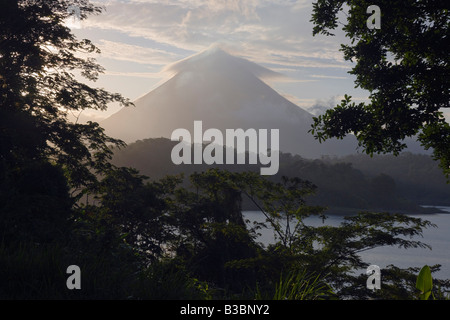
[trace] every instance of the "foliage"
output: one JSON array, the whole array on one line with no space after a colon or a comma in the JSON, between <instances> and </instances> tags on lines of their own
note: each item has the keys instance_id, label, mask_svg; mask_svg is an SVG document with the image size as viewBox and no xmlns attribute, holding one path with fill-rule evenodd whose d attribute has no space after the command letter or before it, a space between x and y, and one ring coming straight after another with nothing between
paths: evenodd
<instances>
[{"instance_id":1,"label":"foliage","mask_svg":"<svg viewBox=\"0 0 450 320\"><path fill-rule=\"evenodd\" d=\"M118 232L126 243L145 259L154 259L162 254L161 243L165 242L172 236L166 211L168 207L168 200L164 198L164 194L173 192L174 184L170 178L153 183L145 183L144 178L135 169L127 168L115 168L107 171L102 179L95 187L90 189L88 195L92 192L93 204L89 204L86 198L86 205L80 206L87 215L105 217L107 222ZM101 203L100 207L94 203Z\"/></svg>"},{"instance_id":2,"label":"foliage","mask_svg":"<svg viewBox=\"0 0 450 320\"><path fill-rule=\"evenodd\" d=\"M384 174L394 179L396 187L396 191L400 197L414 199L420 204L450 205L450 189L444 176L436 163L429 155L421 154L415 154L408 152L404 152L398 156L390 155L375 155L372 157L363 154L351 155L341 158L334 158L322 159L327 163L331 164L346 163L350 163L354 169L359 170L369 177L375 177L379 175Z\"/></svg>"},{"instance_id":3,"label":"foliage","mask_svg":"<svg viewBox=\"0 0 450 320\"><path fill-rule=\"evenodd\" d=\"M448 280L443 281L438 279L433 280L432 273L438 270L438 266L431 266L425 265L420 271L417 276L415 287L420 292L418 296L419 300L426 300L430 299L430 295L434 300L449 300L450 298L449 294L450 281Z\"/></svg>"},{"instance_id":4,"label":"foliage","mask_svg":"<svg viewBox=\"0 0 450 320\"><path fill-rule=\"evenodd\" d=\"M420 235L423 229L432 226L429 222L399 214L363 212L355 216L347 217L345 222L336 227L327 226L311 227L304 219L312 215L324 220L322 208L305 205L304 195L310 194L313 190L312 185L297 178L285 179L280 183L276 183L252 173L231 173L212 169L204 173L192 176L197 192L190 192L185 189L177 190L182 207L177 207L174 214L182 218L177 218L180 236L171 247L183 259L189 258L188 262L194 275L213 283L226 290L239 291L239 287L222 287L231 278L238 280L236 272L246 275L244 280L265 278L265 283L275 283L281 272L300 269L312 271L320 270L328 275L324 278L338 291L343 291L355 280L348 274L353 270L368 267L361 259L358 253L382 246L398 246L404 248L429 246L421 242L407 239ZM239 208L240 194L250 197L266 218L266 222L255 226L247 231L243 227L241 214L232 208ZM258 228L268 228L275 233L277 241L265 249L253 241ZM207 269L198 265L199 258ZM215 274L207 276L211 269L215 270ZM221 204L223 200L228 204L226 208ZM248 284L245 280L242 288ZM187 215L190 220L184 220Z\"/></svg>"},{"instance_id":5,"label":"foliage","mask_svg":"<svg viewBox=\"0 0 450 320\"><path fill-rule=\"evenodd\" d=\"M135 299L166 300L179 300L183 299L192 300L210 300L215 291L210 289L207 282L201 281L191 276L183 264L178 263L177 259L172 260L163 260L156 262L140 273L138 281L134 289L132 298Z\"/></svg>"},{"instance_id":6,"label":"foliage","mask_svg":"<svg viewBox=\"0 0 450 320\"><path fill-rule=\"evenodd\" d=\"M2 240L6 242L14 242L16 238L25 241L35 241L41 243L47 243L51 241L65 239L67 231L70 227L70 211L74 201L70 198L68 185L61 168L44 161L36 161L17 168L13 171L7 173L6 177L0 181L0 227Z\"/></svg>"},{"instance_id":7,"label":"foliage","mask_svg":"<svg viewBox=\"0 0 450 320\"><path fill-rule=\"evenodd\" d=\"M27 299L37 300L70 299L127 299L131 294L135 285L136 261L127 251L117 247L112 250L97 251L100 244L89 240L90 246L79 247L72 243L63 242L42 244L23 241L14 245L4 243L0 243L0 276L2 280L0 287L0 299L4 300ZM66 281L69 275L66 273L67 267L74 264L79 266L81 270L81 290L67 290Z\"/></svg>"},{"instance_id":8,"label":"foliage","mask_svg":"<svg viewBox=\"0 0 450 320\"><path fill-rule=\"evenodd\" d=\"M349 134L354 134L363 148L368 154L379 153L392 153L396 155L407 146L402 141L407 137L415 137L427 149L432 149L435 159L439 160L441 169L448 178L450 171L450 127L443 116L442 109L450 107L449 59L445 49L449 44L448 34L450 17L445 1L412 0L404 1L368 1L318 0L313 5L313 13L311 21L314 23L313 34L334 35L330 32L337 28L339 22L343 25L342 29L351 43L340 46L346 61L354 61L355 65L349 73L356 76L356 86L369 91L370 103L354 103L347 94L338 106L315 118L311 131L320 142L333 137L341 138ZM369 6L375 4L381 8L381 29L369 30L365 24L368 17L366 10ZM340 12L346 12L347 19L344 24L339 21Z\"/></svg>"},{"instance_id":9,"label":"foliage","mask_svg":"<svg viewBox=\"0 0 450 320\"><path fill-rule=\"evenodd\" d=\"M334 298L335 295L329 285L322 280L320 276L309 275L304 271L291 272L291 273L284 277L281 274L279 282L275 285L275 292L272 296L264 297L262 293L258 290L256 295L256 299L289 300L321 300Z\"/></svg>"},{"instance_id":10,"label":"foliage","mask_svg":"<svg viewBox=\"0 0 450 320\"><path fill-rule=\"evenodd\" d=\"M68 120L68 114L79 113L88 108L104 110L109 102L115 101L128 106L130 102L118 94L113 94L101 89L94 88L77 80L75 74L75 70L88 81L96 81L103 68L91 58L80 58L81 54L100 52L89 40L78 40L64 24L64 20L70 16L68 8L72 3L80 8L80 19L85 19L88 15L101 13L101 9L84 0L74 2L53 0L46 1L5 0L0 15L0 84L0 162L6 170L14 170L25 161L44 159L64 168L71 187L76 188L89 185L96 181L96 175L110 166L108 161L111 154L108 144L124 145L121 141L107 137L97 123L90 122L86 124L73 123Z\"/></svg>"},{"instance_id":11,"label":"foliage","mask_svg":"<svg viewBox=\"0 0 450 320\"><path fill-rule=\"evenodd\" d=\"M169 247L177 256L185 261L187 265L195 276L213 283L222 290L241 291L248 285L254 282L255 272L250 268L245 267L235 268L234 261L255 257L259 249L254 241L255 235L248 231L242 215L241 204L241 195L238 186L243 179L238 175L227 172L220 173L214 169L202 174L193 174L190 178L195 192L182 188L175 190L175 200L170 214L174 222L178 236L171 243Z\"/></svg>"},{"instance_id":12,"label":"foliage","mask_svg":"<svg viewBox=\"0 0 450 320\"><path fill-rule=\"evenodd\" d=\"M345 298L362 299L401 300L416 300L419 296L418 289L416 288L417 276L421 268L411 267L403 269L392 265L388 265L381 270L381 290L377 290L373 291L369 290L365 290L367 278L366 274L357 275L348 280L354 285L345 287L340 290L341 297ZM445 299L445 295L450 287L449 280L441 280L436 278L433 295L439 299ZM439 272L440 268L440 265L429 266L431 273Z\"/></svg>"},{"instance_id":13,"label":"foliage","mask_svg":"<svg viewBox=\"0 0 450 320\"><path fill-rule=\"evenodd\" d=\"M340 297L346 296L357 297L367 290L349 292L348 288L355 288L356 280L350 275L351 271L366 266L357 253L380 246L397 245L406 248L426 245L418 241L403 239L420 235L423 228L431 224L408 216L366 212L349 218L339 227L322 226L312 228L303 220L313 214L323 219L320 208L306 206L302 196L311 192L310 185L298 179L284 179L284 183L275 183L253 173L232 173L215 169L191 176L196 192L178 186L182 179L169 177L161 181L143 184L143 178L130 169L121 168L116 174L129 182L118 184L107 175L100 191L97 204L82 206L76 211L67 242L60 242L62 253L57 252L56 267L40 269L29 263L25 265L45 274L42 282L38 281L43 291L37 290L33 293L66 298L79 297L80 292L70 296L61 286L62 266L76 263L91 276L101 271L106 276L98 279L87 277L82 298L113 297L138 299L145 298L188 298L197 299L236 297L249 297L248 289L258 285L261 297L273 292L274 298L311 299L331 297L330 288ZM244 193L265 208L266 223L253 226L243 219L240 206ZM278 241L266 248L255 241L259 228L268 228L278 235ZM144 239L153 239L153 242L139 242L140 237L129 236L134 232L125 225L126 216L133 220L139 233L146 232ZM148 228L148 216L138 213L159 212L156 220L150 220L150 225L159 223L158 219L164 216L163 233L159 227ZM14 267L4 267L5 277L11 279ZM19 296L29 283L26 278L22 286L16 287ZM132 187L134 203L128 203L125 198L129 193ZM327 275L319 278L311 275L318 270ZM23 261L29 255L21 255L17 261ZM47 247L53 252L54 244L48 243ZM30 249L38 255L34 243ZM154 203L163 204L156 211ZM45 262L48 258L44 255L39 261ZM14 259L6 259L15 265ZM52 287L59 282L59 288Z\"/></svg>"},{"instance_id":14,"label":"foliage","mask_svg":"<svg viewBox=\"0 0 450 320\"><path fill-rule=\"evenodd\" d=\"M277 175L270 177L271 181L281 182L282 176L293 177L300 177L304 180L309 181L316 186L314 194L308 196L309 204L325 206L331 209L340 208L353 208L376 211L389 209L401 212L426 212L418 205L425 204L445 205L450 204L450 189L436 162L429 155L419 154L403 153L399 156L385 155L376 155L372 157L362 154L344 157L324 157L320 159L305 159L297 155L280 153L280 169ZM170 151L176 143L164 138L139 140L119 150L115 148L112 163L117 166L134 167L154 182L168 175L177 175L182 173L187 177L194 173L208 170L211 166L205 165L174 165L170 158ZM379 194L373 181L375 177L383 174L395 180L391 187L393 192L385 193L383 197ZM259 165L216 165L212 167L232 172L259 171ZM256 208L245 195L243 201L243 208L247 210ZM183 185L188 186L188 178Z\"/></svg>"},{"instance_id":15,"label":"foliage","mask_svg":"<svg viewBox=\"0 0 450 320\"><path fill-rule=\"evenodd\" d=\"M420 292L419 299L424 300L428 300L428 299L432 294L432 290L433 286L432 279L431 271L429 266L425 265L420 271L418 275L416 283L416 288L421 291Z\"/></svg>"},{"instance_id":16,"label":"foliage","mask_svg":"<svg viewBox=\"0 0 450 320\"><path fill-rule=\"evenodd\" d=\"M80 293L70 294L65 287L65 269L72 264L77 264L86 271L83 298L116 297L125 295L134 263L130 263L130 250L118 245L119 239L114 229L101 228L97 223L102 218L88 219L80 216L75 204L85 191L98 183L98 178L113 167L110 163L111 150L108 144L123 145L121 141L107 137L97 123L78 124L69 121L69 114L79 113L88 108L105 110L108 103L115 101L129 106L129 101L118 94L113 94L78 81L75 74L78 73L88 81L95 81L103 69L92 58L81 58L82 54L99 52L89 40L78 40L64 24L64 20L69 16L68 6L75 5L80 8L80 18L85 19L88 15L100 13L101 9L84 0L77 1L53 0L4 0L0 13L0 142L0 231L2 270L2 279L8 279L0 288L2 298L81 298Z\"/></svg>"}]
</instances>

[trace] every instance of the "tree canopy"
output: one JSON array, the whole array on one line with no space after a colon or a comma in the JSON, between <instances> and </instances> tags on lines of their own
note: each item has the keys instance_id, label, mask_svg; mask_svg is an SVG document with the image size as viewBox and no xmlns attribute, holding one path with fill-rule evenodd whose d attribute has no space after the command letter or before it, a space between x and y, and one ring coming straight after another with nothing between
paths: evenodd
<instances>
[{"instance_id":1,"label":"tree canopy","mask_svg":"<svg viewBox=\"0 0 450 320\"><path fill-rule=\"evenodd\" d=\"M341 44L341 50L346 60L356 63L349 73L356 76L355 86L369 91L369 103L353 103L350 96L346 96L338 106L315 118L311 132L321 141L334 137L341 138L349 134L354 134L365 151L370 154L377 153L390 153L397 154L407 146L403 141L406 137L415 137L427 149L432 149L434 158L440 162L440 166L447 178L450 173L450 126L443 116L442 109L450 107L450 68L448 50L450 46L450 15L447 2L443 0L406 0L389 1L385 0L369 1L318 0L314 3L312 19L314 25L313 34L333 35L333 31L341 24L346 37L351 40L350 44ZM381 11L381 29L369 29L366 24L369 16L366 11L370 5L377 5ZM342 12L346 13L346 21L342 22L340 18Z\"/></svg>"},{"instance_id":2,"label":"tree canopy","mask_svg":"<svg viewBox=\"0 0 450 320\"><path fill-rule=\"evenodd\" d=\"M103 110L107 108L108 103L115 101L127 106L131 103L119 94L110 93L103 89L95 88L77 78L77 73L89 81L96 81L103 69L93 58L84 58L82 54L100 52L88 39L78 40L63 22L71 16L69 6L76 5L80 10L79 19L85 19L91 14L101 13L101 8L93 5L86 0L74 1L48 0L4 0L0 14L0 102L0 165L11 169L25 161L32 161L40 159L49 159L64 168L72 187L86 186L96 180L95 173L105 169L108 165L109 143L121 145L120 141L107 137L97 123L90 122L86 124L73 123L68 120L69 113L78 113L87 108Z\"/></svg>"}]
</instances>

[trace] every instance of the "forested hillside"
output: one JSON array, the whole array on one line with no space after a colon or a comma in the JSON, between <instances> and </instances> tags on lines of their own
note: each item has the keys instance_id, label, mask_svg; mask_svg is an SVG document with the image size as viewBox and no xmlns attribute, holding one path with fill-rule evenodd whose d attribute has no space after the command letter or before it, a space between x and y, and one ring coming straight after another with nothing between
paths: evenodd
<instances>
[{"instance_id":1,"label":"forested hillside","mask_svg":"<svg viewBox=\"0 0 450 320\"><path fill-rule=\"evenodd\" d=\"M379 155L372 157L363 154L343 157L344 158L324 159L328 163L333 164L345 162L346 163L351 163L354 168L360 170L369 176L372 177L382 174L388 175L394 179L397 185L397 189L402 196L412 199L416 199L417 202L423 204L446 205L450 205L450 187L438 166L437 162L433 160L430 156L422 154L403 153L397 157L390 155Z\"/></svg>"},{"instance_id":2,"label":"forested hillside","mask_svg":"<svg viewBox=\"0 0 450 320\"><path fill-rule=\"evenodd\" d=\"M311 203L327 206L335 209L340 208L391 210L412 213L421 211L420 204L444 205L450 198L450 189L437 165L429 156L406 154L398 158L392 157L379 157L371 158L361 155L343 158L323 158L319 160L305 159L297 155L280 153L280 169L277 175L269 179L278 180L283 176L296 177L310 181L317 186L316 194L310 198ZM113 158L113 164L120 166L127 166L135 168L153 180L169 175L183 173L187 176L195 172L205 171L212 166L202 165L174 165L170 157L172 148L178 143L164 138L140 140L122 149L116 149ZM234 172L253 171L259 171L260 165L216 165L214 166ZM427 179L422 178L426 175Z\"/></svg>"}]
</instances>

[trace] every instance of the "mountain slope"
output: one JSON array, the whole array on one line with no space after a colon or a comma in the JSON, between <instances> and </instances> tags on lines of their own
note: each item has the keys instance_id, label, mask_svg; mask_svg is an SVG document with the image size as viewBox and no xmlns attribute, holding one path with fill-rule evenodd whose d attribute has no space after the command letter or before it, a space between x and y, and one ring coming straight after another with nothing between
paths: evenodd
<instances>
[{"instance_id":1,"label":"mountain slope","mask_svg":"<svg viewBox=\"0 0 450 320\"><path fill-rule=\"evenodd\" d=\"M355 139L349 138L342 141L332 140L320 145L308 132L312 122L312 115L283 97L265 83L261 78L277 76L277 74L247 60L233 56L218 48L213 48L174 64L169 70L176 74L161 86L135 101L135 107L124 108L101 123L108 135L130 142L147 138L170 137L174 130L180 128L188 129L192 134L194 121L199 120L203 121L203 130L214 128L224 131L228 129L280 129L280 150L310 158L315 158L325 154L342 155L354 153L356 146Z\"/></svg>"}]
</instances>

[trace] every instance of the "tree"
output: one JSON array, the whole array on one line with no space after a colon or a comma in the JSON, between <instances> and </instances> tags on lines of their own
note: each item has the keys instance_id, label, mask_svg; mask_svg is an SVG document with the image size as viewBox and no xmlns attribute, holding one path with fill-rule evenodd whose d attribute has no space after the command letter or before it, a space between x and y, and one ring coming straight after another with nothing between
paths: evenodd
<instances>
[{"instance_id":1,"label":"tree","mask_svg":"<svg viewBox=\"0 0 450 320\"><path fill-rule=\"evenodd\" d=\"M253 173L244 173L244 185L243 192L258 208L266 218L266 223L265 227L269 226L274 232L275 239L280 243L281 247L291 254L295 253L296 248L295 244L301 235L301 230L305 227L304 220L310 216L317 216L324 220L326 218L323 212L326 207L316 206L311 206L306 204L305 197L314 194L316 186L309 182L296 177L289 178L285 176L281 177L281 182L276 182L261 178Z\"/></svg>"},{"instance_id":2,"label":"tree","mask_svg":"<svg viewBox=\"0 0 450 320\"><path fill-rule=\"evenodd\" d=\"M171 209L178 235L172 245L176 256L185 260L191 267L195 275L206 281L218 284L222 289L224 284L235 289L249 284L253 280L259 280L258 289L268 293L272 292L271 287L280 280L280 276L305 272L319 277L331 285L338 295L356 297L366 295L366 287L351 287L358 284L361 278L354 276L353 272L366 268L369 264L361 259L360 253L383 246L396 246L400 248L430 248L426 243L411 239L422 234L423 229L434 226L428 221L400 214L362 212L356 215L345 217L344 222L337 226L322 225L314 226L306 219L311 216L325 220L322 207L307 205L305 197L314 193L314 185L296 177L284 178L279 182L274 182L253 172L233 173L214 169L205 172L192 174L191 179L195 191L179 188ZM253 229L248 220L244 226L240 205L245 196L249 198L258 208L267 220L264 224L258 223ZM256 242L256 233L259 227L267 228L275 233L275 242L265 247Z\"/></svg>"},{"instance_id":3,"label":"tree","mask_svg":"<svg viewBox=\"0 0 450 320\"><path fill-rule=\"evenodd\" d=\"M97 184L93 198L95 204L83 206L84 215L94 215L98 217L103 217L106 224L120 236L142 259L146 263L160 257L163 252L163 244L173 237L171 223L167 213L170 203L170 196L181 180L176 177L168 177L156 182L145 182L146 177L138 174L136 169L122 167L109 170L101 182Z\"/></svg>"},{"instance_id":4,"label":"tree","mask_svg":"<svg viewBox=\"0 0 450 320\"><path fill-rule=\"evenodd\" d=\"M90 122L86 124L73 123L68 120L69 113L78 113L87 108L103 110L107 108L108 103L114 101L130 106L130 102L119 94L110 93L102 89L96 89L76 79L75 72L79 72L87 81L95 81L103 69L91 58L80 58L81 53L94 53L100 51L88 40L78 40L63 23L71 15L69 7L74 6L80 9L80 19L85 19L88 15L101 13L101 9L84 0L71 1L67 0L4 0L0 16L0 113L0 164L6 171L43 158L65 169L71 188L87 186L95 182L99 173L110 167L108 161L111 154L108 144L124 145L121 141L107 137L97 123Z\"/></svg>"},{"instance_id":5,"label":"tree","mask_svg":"<svg viewBox=\"0 0 450 320\"><path fill-rule=\"evenodd\" d=\"M227 292L242 292L246 287L255 283L255 272L253 266L237 265L237 261L253 258L257 255L258 247L254 240L256 235L252 230L248 230L242 214L242 193L241 184L246 174L233 173L216 169L210 169L205 172L192 174L190 178L192 189L177 188L173 204L170 211L177 229L175 234L179 235L172 243L171 248L176 253L178 258L182 259L194 275L214 284Z\"/></svg>"},{"instance_id":6,"label":"tree","mask_svg":"<svg viewBox=\"0 0 450 320\"><path fill-rule=\"evenodd\" d=\"M103 297L126 297L130 278L136 274L132 259L131 250L124 249L115 233L100 228L90 220L78 217L74 205L86 189L96 186L101 177L114 168L109 162L111 154L110 144L123 146L121 141L107 137L97 123L82 124L70 122L68 115L79 113L88 108L103 110L113 101L128 105L129 101L120 95L91 87L88 81L95 81L103 69L93 59L80 57L85 53L94 53L99 51L89 40L78 40L63 22L71 15L69 7L80 8L80 19L86 19L88 15L101 13L101 9L84 0L2 0L0 15L0 218L1 279L7 279L0 293L3 298L32 298ZM85 286L82 292L69 294L65 287L64 270L76 261L85 272ZM112 238L108 251L101 252L96 248L104 248L107 237ZM83 77L82 81L77 78L77 72Z\"/></svg>"},{"instance_id":7,"label":"tree","mask_svg":"<svg viewBox=\"0 0 450 320\"><path fill-rule=\"evenodd\" d=\"M30 241L41 243L48 243L52 241L60 241L67 238L70 227L69 219L73 202L69 195L69 190L66 179L61 168L44 161L35 162L28 166L24 166L10 173L0 186L0 218L1 242Z\"/></svg>"},{"instance_id":8,"label":"tree","mask_svg":"<svg viewBox=\"0 0 450 320\"><path fill-rule=\"evenodd\" d=\"M314 25L313 34L334 35L330 32L338 27L340 11L348 10L347 19L342 28L351 43L340 46L346 60L357 62L349 73L356 76L356 86L369 91L370 103L356 103L351 101L351 97L346 95L341 104L314 119L311 131L320 142L332 137L342 138L352 132L368 154L379 153L392 153L396 155L406 147L403 141L407 137L414 137L427 149L432 149L435 160L439 160L439 165L448 179L450 172L450 126L443 116L442 108L450 108L450 70L448 50L450 43L449 31L450 17L447 3L443 0L401 0L393 1L319 0L314 3L312 21ZM369 30L366 24L369 17L366 11L370 5L378 5L381 10L381 28Z\"/></svg>"},{"instance_id":9,"label":"tree","mask_svg":"<svg viewBox=\"0 0 450 320\"><path fill-rule=\"evenodd\" d=\"M359 286L357 278L351 272L365 269L369 264L361 259L360 253L376 248L386 246L395 246L406 249L411 248L432 248L421 241L411 239L422 234L424 228L437 227L428 221L400 214L361 212L354 216L347 216L339 226L324 226L304 228L302 237L314 241L316 245L305 248L304 253L307 258L307 263L312 270L318 270L327 275L326 279L332 284L337 292L344 296L353 292L351 296L355 297L366 292L365 286ZM300 244L307 242L303 240Z\"/></svg>"}]
</instances>

